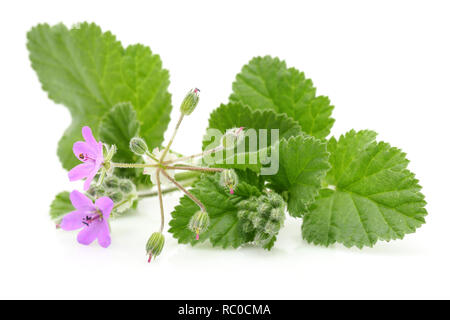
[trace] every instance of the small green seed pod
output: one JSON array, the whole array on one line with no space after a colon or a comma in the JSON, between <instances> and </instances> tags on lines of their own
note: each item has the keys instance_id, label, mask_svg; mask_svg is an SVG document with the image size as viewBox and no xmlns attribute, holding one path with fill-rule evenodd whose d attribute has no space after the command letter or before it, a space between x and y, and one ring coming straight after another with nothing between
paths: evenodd
<instances>
[{"instance_id":1,"label":"small green seed pod","mask_svg":"<svg viewBox=\"0 0 450 320\"><path fill-rule=\"evenodd\" d=\"M181 105L180 110L184 115L190 115L194 110L198 104L199 100L199 96L200 90L196 88L195 89L191 89L185 97Z\"/></svg>"},{"instance_id":2,"label":"small green seed pod","mask_svg":"<svg viewBox=\"0 0 450 320\"><path fill-rule=\"evenodd\" d=\"M131 151L137 155L141 156L147 153L148 151L148 147L146 143L142 138L138 137L135 137L130 140L130 144L129 146Z\"/></svg>"},{"instance_id":3,"label":"small green seed pod","mask_svg":"<svg viewBox=\"0 0 450 320\"><path fill-rule=\"evenodd\" d=\"M196 233L196 240L199 240L199 234L203 232L208 228L210 220L209 217L208 213L204 211L197 211L191 218L189 222L188 228L193 232Z\"/></svg>"},{"instance_id":4,"label":"small green seed pod","mask_svg":"<svg viewBox=\"0 0 450 320\"><path fill-rule=\"evenodd\" d=\"M146 245L146 251L149 256L148 262L150 263L152 258L158 256L161 252L163 248L165 242L165 238L161 232L154 232L150 237Z\"/></svg>"},{"instance_id":5,"label":"small green seed pod","mask_svg":"<svg viewBox=\"0 0 450 320\"><path fill-rule=\"evenodd\" d=\"M226 169L221 172L220 179L220 184L225 188L229 189L229 194L234 194L236 186L237 186L238 182L238 177L236 173L233 169Z\"/></svg>"}]
</instances>

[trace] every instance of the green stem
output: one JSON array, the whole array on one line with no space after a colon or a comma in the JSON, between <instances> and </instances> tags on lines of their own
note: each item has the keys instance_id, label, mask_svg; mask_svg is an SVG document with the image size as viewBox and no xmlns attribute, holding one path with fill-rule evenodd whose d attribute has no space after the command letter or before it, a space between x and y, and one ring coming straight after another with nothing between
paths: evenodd
<instances>
[{"instance_id":1,"label":"green stem","mask_svg":"<svg viewBox=\"0 0 450 320\"><path fill-rule=\"evenodd\" d=\"M114 205L113 209L115 209L123 205L129 201L128 199L124 200L123 200L117 204Z\"/></svg>"},{"instance_id":2,"label":"green stem","mask_svg":"<svg viewBox=\"0 0 450 320\"><path fill-rule=\"evenodd\" d=\"M225 169L221 168L213 168L203 167L185 166L164 166L164 169L179 170L195 171L212 172L221 172Z\"/></svg>"},{"instance_id":3,"label":"green stem","mask_svg":"<svg viewBox=\"0 0 450 320\"><path fill-rule=\"evenodd\" d=\"M181 113L179 119L177 123L174 131L170 140L168 144L164 150L163 153L160 158L159 162L162 163L170 148L173 142L179 128L182 121L184 117L184 115L185 114Z\"/></svg>"},{"instance_id":4,"label":"green stem","mask_svg":"<svg viewBox=\"0 0 450 320\"><path fill-rule=\"evenodd\" d=\"M164 227L164 213L162 195L160 179L160 174L161 170L159 167L156 172L157 187L158 191L158 196L160 205L161 221L160 231L162 234Z\"/></svg>"},{"instance_id":5,"label":"green stem","mask_svg":"<svg viewBox=\"0 0 450 320\"><path fill-rule=\"evenodd\" d=\"M158 191L154 190L155 191L143 191L139 193L138 192L138 197L142 199L144 198L157 196L158 195ZM170 188L162 189L161 192L163 194L167 194L173 192L178 191L180 190L176 187L172 187ZM185 183L181 184L183 187L187 187L192 186L196 179L190 179L192 180L187 180Z\"/></svg>"},{"instance_id":6,"label":"green stem","mask_svg":"<svg viewBox=\"0 0 450 320\"><path fill-rule=\"evenodd\" d=\"M169 180L189 197L193 201L199 206L202 211L206 212L206 209L199 199L198 199L192 194L188 191L180 184L166 173L163 169L161 169L161 173Z\"/></svg>"},{"instance_id":7,"label":"green stem","mask_svg":"<svg viewBox=\"0 0 450 320\"><path fill-rule=\"evenodd\" d=\"M223 149L223 146L220 146L200 153L188 156L186 156L171 160L163 162L163 166L164 165L190 160L197 157L201 157L209 154L217 152Z\"/></svg>"},{"instance_id":8,"label":"green stem","mask_svg":"<svg viewBox=\"0 0 450 320\"><path fill-rule=\"evenodd\" d=\"M119 168L140 168L155 167L159 167L159 164L151 164L127 163L117 163L111 162L111 166Z\"/></svg>"}]
</instances>

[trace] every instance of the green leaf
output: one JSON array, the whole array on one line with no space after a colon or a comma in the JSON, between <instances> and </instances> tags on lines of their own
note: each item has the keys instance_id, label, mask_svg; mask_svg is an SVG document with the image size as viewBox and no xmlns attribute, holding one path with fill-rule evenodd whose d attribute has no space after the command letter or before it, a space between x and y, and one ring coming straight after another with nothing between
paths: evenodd
<instances>
[{"instance_id":1,"label":"green leaf","mask_svg":"<svg viewBox=\"0 0 450 320\"><path fill-rule=\"evenodd\" d=\"M88 125L96 133L103 116L111 107L120 102L131 102L137 113L137 118L142 125L140 135L147 140L150 148L162 144L164 132L168 125L171 108L171 98L168 92L169 78L167 70L162 68L159 56L152 53L149 48L141 45L134 45L124 49L119 41L109 32L102 32L100 28L94 24L83 23L70 29L61 24L51 27L46 24L41 24L33 28L27 35L28 40L27 44L33 69L36 71L43 88L54 102L64 104L70 111L73 121L59 142L58 154L64 168L70 169L78 163L72 152L72 146L74 142L81 139L81 126Z\"/></svg>"},{"instance_id":2,"label":"green leaf","mask_svg":"<svg viewBox=\"0 0 450 320\"><path fill-rule=\"evenodd\" d=\"M112 108L102 119L99 126L99 131L101 140L111 145L115 144L117 148L117 152L114 159L121 162L136 162L136 157L129 147L129 141L134 137L139 135L140 125L137 119L137 115L130 102L125 103L119 103Z\"/></svg>"},{"instance_id":3,"label":"green leaf","mask_svg":"<svg viewBox=\"0 0 450 320\"><path fill-rule=\"evenodd\" d=\"M237 148L234 149L234 153L230 157L223 151L223 157L216 160L216 166L222 167L242 169L250 169L259 172L261 165L261 152L265 151L273 144L284 138L295 136L302 134L301 128L297 122L284 114L278 114L272 110L251 110L250 108L239 103L232 103L224 105L223 104L212 112L210 116L208 130L215 129L222 133L217 137L205 135L203 143L203 148L211 149L220 145L221 138L227 129L243 127L247 130L245 144L244 154ZM261 129L267 130L266 140L263 144L259 134ZM257 144L254 149L250 149L250 136ZM279 130L278 137L271 134L273 129ZM256 163L251 163L250 158L255 155ZM255 129L255 136L250 135L250 129ZM245 161L238 161L241 157L245 158Z\"/></svg>"},{"instance_id":4,"label":"green leaf","mask_svg":"<svg viewBox=\"0 0 450 320\"><path fill-rule=\"evenodd\" d=\"M52 202L50 206L50 216L54 221L58 223L62 218L65 215L70 212L74 210L74 208L71 203L70 198L70 193L66 191L57 194L55 198Z\"/></svg>"},{"instance_id":5,"label":"green leaf","mask_svg":"<svg viewBox=\"0 0 450 320\"><path fill-rule=\"evenodd\" d=\"M233 84L233 92L230 97L230 101L235 102L241 102L247 105L252 109L272 109L279 113L285 113L297 121L301 125L303 132L318 138L324 138L329 134L334 121L331 117L333 106L331 106L328 98L324 96L316 96L316 91L310 79L306 79L304 73L300 72L294 68L287 68L285 62L269 56L253 58L248 64L244 66Z\"/></svg>"},{"instance_id":6,"label":"green leaf","mask_svg":"<svg viewBox=\"0 0 450 320\"><path fill-rule=\"evenodd\" d=\"M268 134L267 139L267 144L271 145L271 129L279 129L279 139L295 136L302 134L301 127L296 121L284 114L278 114L271 110L252 110L248 107L240 103L230 103L228 104L223 104L212 112L209 119L209 125L208 129L217 129L223 134L227 129L243 127L247 129L253 129L257 130L262 129L266 129ZM220 143L220 138L214 141L213 137L209 137L205 136L203 143L203 150L212 143L212 147L218 146Z\"/></svg>"},{"instance_id":7,"label":"green leaf","mask_svg":"<svg viewBox=\"0 0 450 320\"><path fill-rule=\"evenodd\" d=\"M425 207L426 203L419 184L413 173L407 169L408 161L404 152L384 142L378 142L374 141L376 134L370 131L351 131L338 140L331 138L328 144L328 149L331 154L330 159L332 167L326 178L329 187L321 191L317 200L313 205L310 212L305 214L302 228L304 238L309 242L326 246L338 242L350 247L372 246L379 240L387 240L402 239L405 234L412 233L425 222L424 218L427 214Z\"/></svg>"},{"instance_id":8,"label":"green leaf","mask_svg":"<svg viewBox=\"0 0 450 320\"><path fill-rule=\"evenodd\" d=\"M288 210L291 215L296 217L300 217L306 212L308 207L314 200L318 194L321 187L321 183L330 167L329 161L329 155L326 144L320 140L309 136L297 136L289 139L280 141L278 146L279 150L279 169L277 174L267 177L270 182L270 187L279 193L287 196L288 200Z\"/></svg>"},{"instance_id":9,"label":"green leaf","mask_svg":"<svg viewBox=\"0 0 450 320\"><path fill-rule=\"evenodd\" d=\"M189 198L185 196L180 199L180 203L171 214L173 218L169 224L171 228L169 230L178 241L180 243L189 243L192 245L205 241L209 239L213 246L220 246L224 248L231 247L236 248L249 241L241 231L237 214L237 203L252 196L248 192L249 188L253 190L252 195L260 196L261 191L256 192L257 189L247 186L247 183L241 179L234 195L230 195L227 189L223 187L219 184L219 174L213 175L204 175L198 180L190 191L193 194L203 203L210 217L210 226L204 233L200 234L200 240L196 241L194 233L188 229L189 220L200 208Z\"/></svg>"}]
</instances>

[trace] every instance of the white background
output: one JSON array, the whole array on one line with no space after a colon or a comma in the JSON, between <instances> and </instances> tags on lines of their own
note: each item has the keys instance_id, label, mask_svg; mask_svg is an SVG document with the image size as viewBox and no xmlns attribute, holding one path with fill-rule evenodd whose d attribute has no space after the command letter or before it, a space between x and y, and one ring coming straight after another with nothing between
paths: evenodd
<instances>
[{"instance_id":1,"label":"white background","mask_svg":"<svg viewBox=\"0 0 450 320\"><path fill-rule=\"evenodd\" d=\"M269 298L450 298L449 187L449 163L450 5L445 1L192 1L40 1L0 2L0 96L1 164L0 187L0 298L244 298L248 299ZM95 244L85 248L76 242L76 232L57 231L48 216L48 207L57 191L79 188L81 184L69 183L56 155L57 142L70 121L69 113L63 106L54 104L42 90L28 59L25 45L27 31L39 22L72 24L80 21L96 22L105 30L111 30L125 45L141 42L162 56L164 67L170 70L174 109L172 118L178 117L178 106L187 89L196 86L201 89L201 102L194 114L183 125L173 148L183 153L198 152L210 112L229 97L234 77L253 56L269 54L285 59L289 65L304 71L322 94L329 96L335 108L333 115L336 121L331 134L338 135L352 129L372 129L379 132L379 138L403 149L411 161L410 168L420 180L428 203L427 224L403 240L378 244L372 249L347 249L337 245L329 248L313 247L301 239L300 220L289 219L271 253L255 248L232 250L213 249L206 245L194 249L178 243L168 235L163 254L152 264L146 264L144 245L149 235L159 224L157 200L153 199L142 202L136 214L112 223L113 244L106 251ZM179 193L165 198L168 211L177 204Z\"/></svg>"}]
</instances>

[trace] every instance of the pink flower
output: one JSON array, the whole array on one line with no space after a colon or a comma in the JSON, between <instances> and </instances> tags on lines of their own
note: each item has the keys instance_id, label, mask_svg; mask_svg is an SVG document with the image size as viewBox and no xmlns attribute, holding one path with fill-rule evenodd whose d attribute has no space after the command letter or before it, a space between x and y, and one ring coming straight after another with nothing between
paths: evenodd
<instances>
[{"instance_id":1,"label":"pink flower","mask_svg":"<svg viewBox=\"0 0 450 320\"><path fill-rule=\"evenodd\" d=\"M68 175L70 181L74 181L86 178L84 185L84 190L88 190L93 179L103 164L104 160L103 156L102 143L95 140L89 127L86 126L82 128L82 134L85 140L86 141L78 141L74 143L73 147L73 151L76 157L84 163L78 165L69 171Z\"/></svg>"},{"instance_id":2,"label":"pink flower","mask_svg":"<svg viewBox=\"0 0 450 320\"><path fill-rule=\"evenodd\" d=\"M94 204L87 196L76 190L73 190L70 195L70 199L76 210L64 216L59 226L64 230L69 231L75 230L83 228L78 234L77 238L78 242L84 245L89 245L97 238L101 247L107 248L111 242L110 232L108 222L109 217L114 205L113 201L108 197L102 197L96 200Z\"/></svg>"}]
</instances>

